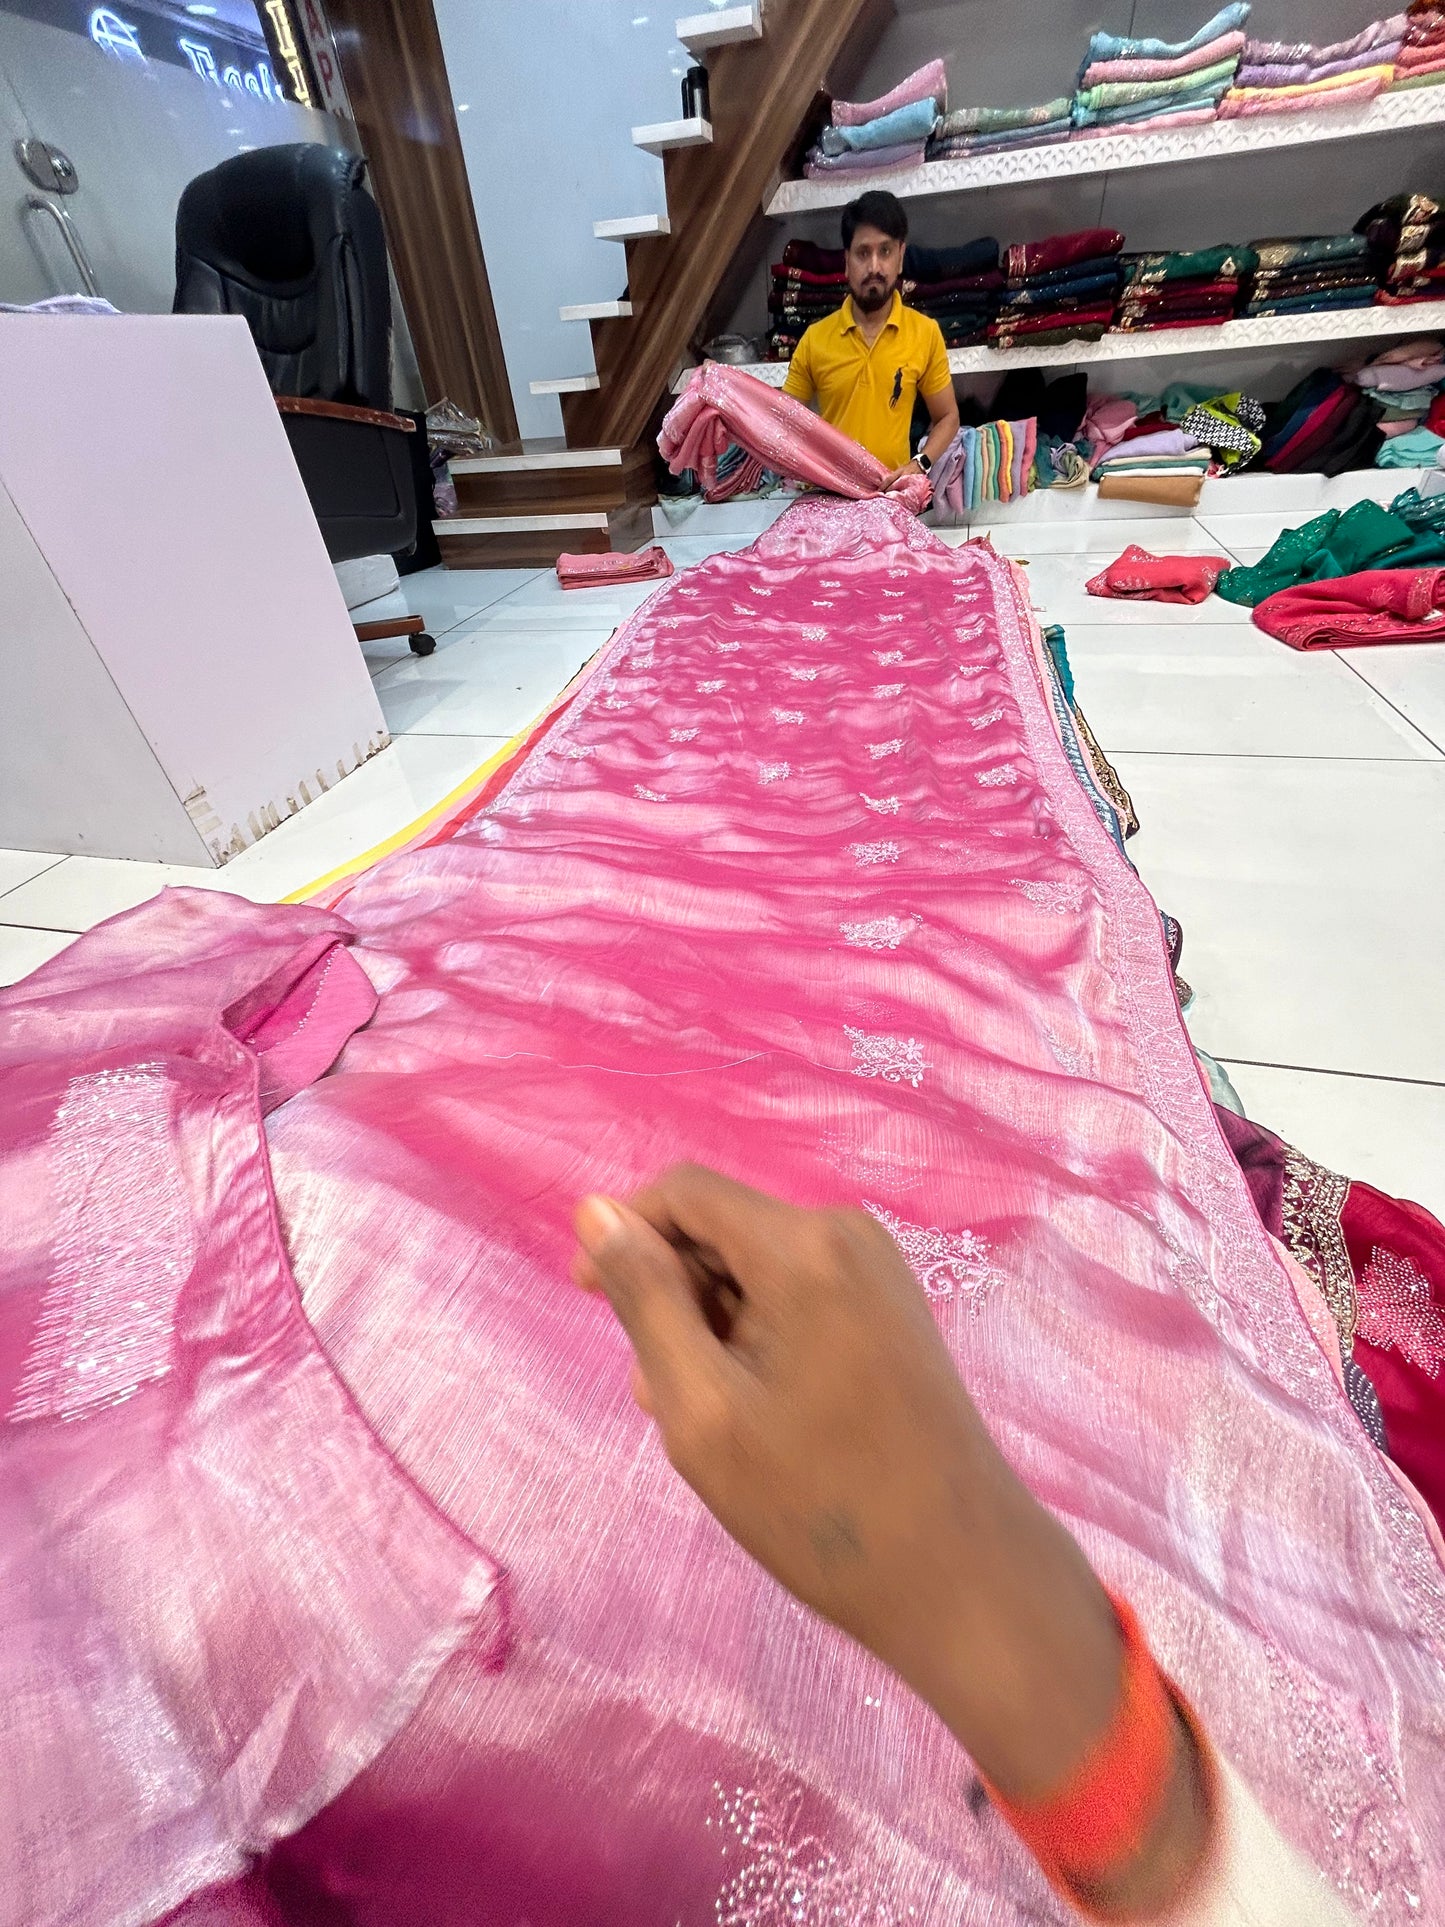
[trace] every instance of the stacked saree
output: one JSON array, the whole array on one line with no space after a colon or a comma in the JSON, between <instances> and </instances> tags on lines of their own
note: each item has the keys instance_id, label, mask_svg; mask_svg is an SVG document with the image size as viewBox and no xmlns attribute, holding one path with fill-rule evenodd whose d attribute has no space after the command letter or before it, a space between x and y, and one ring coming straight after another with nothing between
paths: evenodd
<instances>
[{"instance_id":1,"label":"stacked saree","mask_svg":"<svg viewBox=\"0 0 1445 1927\"><path fill-rule=\"evenodd\" d=\"M29 1922L146 1921L194 1894L187 1922L756 1927L791 1921L1061 1923L1064 1911L993 1813L971 1813L955 1746L891 1677L765 1579L675 1478L628 1390L629 1346L606 1307L566 1281L571 1203L585 1189L626 1193L663 1163L690 1155L803 1202L863 1204L899 1239L994 1436L1139 1614L1154 1648L1283 1831L1362 1915L1398 1927L1445 1909L1445 1584L1423 1512L1355 1418L1332 1350L1229 1156L1178 1014L1159 917L1088 788L1019 571L984 547L948 548L892 500L800 502L750 549L672 576L621 629L570 706L498 794L449 838L371 870L333 912L178 892L97 929L0 1001L0 1177L10 1201L1 1337L3 1847Z\"/></svg>"}]
</instances>

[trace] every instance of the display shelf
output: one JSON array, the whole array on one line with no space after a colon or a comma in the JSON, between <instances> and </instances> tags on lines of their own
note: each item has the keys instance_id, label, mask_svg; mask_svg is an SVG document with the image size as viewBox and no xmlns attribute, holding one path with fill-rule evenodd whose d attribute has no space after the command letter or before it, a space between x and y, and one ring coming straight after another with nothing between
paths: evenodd
<instances>
[{"instance_id":1,"label":"display shelf","mask_svg":"<svg viewBox=\"0 0 1445 1927\"><path fill-rule=\"evenodd\" d=\"M713 137L711 123L700 116L634 127L631 131L632 142L635 146L659 157L669 151L711 144Z\"/></svg>"},{"instance_id":2,"label":"display shelf","mask_svg":"<svg viewBox=\"0 0 1445 1927\"><path fill-rule=\"evenodd\" d=\"M947 356L954 375L1060 365L1077 366L1138 359L1226 353L1300 344L1313 345L1401 334L1432 334L1445 329L1445 300L1394 306L1375 306L1324 313L1233 320L1208 326L1108 334L1098 341L1079 340L1003 350L980 346L953 349ZM786 377L788 362L747 363L744 370L771 386L780 387Z\"/></svg>"},{"instance_id":3,"label":"display shelf","mask_svg":"<svg viewBox=\"0 0 1445 1927\"><path fill-rule=\"evenodd\" d=\"M951 160L926 162L910 170L782 182L765 206L769 216L784 216L840 207L870 187L883 187L903 200L1178 162L1242 155L1445 123L1445 85L1384 94L1355 107L1214 121L1175 132L1121 133Z\"/></svg>"},{"instance_id":4,"label":"display shelf","mask_svg":"<svg viewBox=\"0 0 1445 1927\"><path fill-rule=\"evenodd\" d=\"M674 31L677 39L696 56L716 47L762 38L763 30L760 0L749 3L676 19Z\"/></svg>"}]
</instances>

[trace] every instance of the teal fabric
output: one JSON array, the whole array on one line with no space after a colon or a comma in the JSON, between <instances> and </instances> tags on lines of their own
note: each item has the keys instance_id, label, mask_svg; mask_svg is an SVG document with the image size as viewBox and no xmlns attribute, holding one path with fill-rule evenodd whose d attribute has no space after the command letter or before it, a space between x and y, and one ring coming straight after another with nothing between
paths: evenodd
<instances>
[{"instance_id":1,"label":"teal fabric","mask_svg":"<svg viewBox=\"0 0 1445 1927\"><path fill-rule=\"evenodd\" d=\"M1375 466L1383 468L1434 466L1445 443L1445 438L1422 427L1387 439L1375 458Z\"/></svg>"},{"instance_id":2,"label":"teal fabric","mask_svg":"<svg viewBox=\"0 0 1445 1927\"><path fill-rule=\"evenodd\" d=\"M1297 528L1283 531L1259 564L1226 572L1217 582L1215 592L1229 601L1252 607L1277 591L1306 582L1329 579L1379 567L1412 568L1445 563L1445 531L1412 528L1408 521L1373 501L1360 501L1343 512L1331 510Z\"/></svg>"}]
</instances>

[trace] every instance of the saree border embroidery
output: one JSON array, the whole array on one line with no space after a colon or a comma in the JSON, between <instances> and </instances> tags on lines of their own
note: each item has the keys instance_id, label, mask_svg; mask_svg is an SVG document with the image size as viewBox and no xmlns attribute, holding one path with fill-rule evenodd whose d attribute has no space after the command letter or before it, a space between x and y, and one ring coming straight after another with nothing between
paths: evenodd
<instances>
[{"instance_id":1,"label":"saree border embroidery","mask_svg":"<svg viewBox=\"0 0 1445 1927\"><path fill-rule=\"evenodd\" d=\"M1315 1162L1292 1147L1285 1148L1280 1215L1285 1243L1320 1291L1336 1325L1344 1354L1349 1355L1358 1322L1358 1304L1354 1276L1340 1220L1350 1181Z\"/></svg>"}]
</instances>

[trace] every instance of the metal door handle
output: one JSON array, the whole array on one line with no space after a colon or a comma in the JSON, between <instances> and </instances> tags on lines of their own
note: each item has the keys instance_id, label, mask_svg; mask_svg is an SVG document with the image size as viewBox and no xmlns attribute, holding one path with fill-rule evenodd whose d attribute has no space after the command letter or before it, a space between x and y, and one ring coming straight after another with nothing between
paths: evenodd
<instances>
[{"instance_id":1,"label":"metal door handle","mask_svg":"<svg viewBox=\"0 0 1445 1927\"><path fill-rule=\"evenodd\" d=\"M93 297L100 297L99 286L75 225L68 212L44 196L37 194L26 195L24 206L27 213L43 212L49 216L57 226L86 292Z\"/></svg>"}]
</instances>

